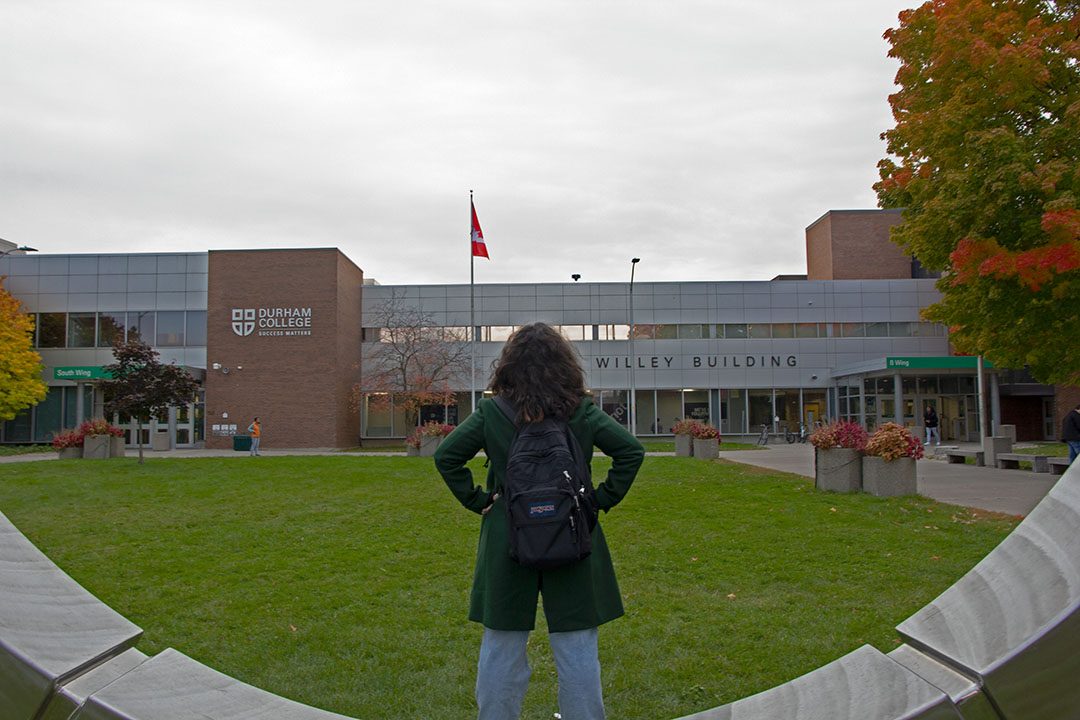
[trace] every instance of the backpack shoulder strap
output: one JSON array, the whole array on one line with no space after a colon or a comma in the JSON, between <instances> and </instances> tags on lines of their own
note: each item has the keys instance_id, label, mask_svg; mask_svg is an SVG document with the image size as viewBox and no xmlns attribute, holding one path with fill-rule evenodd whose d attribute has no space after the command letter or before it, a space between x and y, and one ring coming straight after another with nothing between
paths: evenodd
<instances>
[{"instance_id":1,"label":"backpack shoulder strap","mask_svg":"<svg viewBox=\"0 0 1080 720\"><path fill-rule=\"evenodd\" d=\"M508 420L517 428L518 426L516 419L517 414L515 409L504 397L497 395L492 399L496 405Z\"/></svg>"}]
</instances>

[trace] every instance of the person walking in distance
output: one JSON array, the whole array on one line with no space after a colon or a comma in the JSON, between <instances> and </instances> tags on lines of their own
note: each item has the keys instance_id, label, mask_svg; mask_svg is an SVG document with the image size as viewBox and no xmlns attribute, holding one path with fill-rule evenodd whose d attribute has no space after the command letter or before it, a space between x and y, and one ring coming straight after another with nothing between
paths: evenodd
<instances>
[{"instance_id":1,"label":"person walking in distance","mask_svg":"<svg viewBox=\"0 0 1080 720\"><path fill-rule=\"evenodd\" d=\"M596 446L612 459L611 468L595 492L597 509L610 512L626 495L644 458L644 449L626 428L594 404L584 387L584 374L575 349L558 331L541 322L519 328L507 342L493 372L489 388L500 400L481 399L475 411L442 442L435 454L435 466L461 505L481 516L480 537L468 619L484 625L475 686L479 720L518 720L531 673L526 651L530 631L534 629L538 602L541 597L558 676L558 706L563 720L602 720L604 716L598 649L598 626L621 616L624 612L609 550L599 523L591 532L591 555L557 567L541 570L521 564L510 555L510 521L502 493L511 443L530 424L553 419L566 422L587 464ZM476 486L467 463L482 449L489 460L485 486Z\"/></svg>"},{"instance_id":2,"label":"person walking in distance","mask_svg":"<svg viewBox=\"0 0 1080 720\"><path fill-rule=\"evenodd\" d=\"M258 416L257 415L247 429L251 437L251 443L250 454L253 456L258 456L261 454L259 451L261 436L261 424Z\"/></svg>"},{"instance_id":3,"label":"person walking in distance","mask_svg":"<svg viewBox=\"0 0 1080 720\"><path fill-rule=\"evenodd\" d=\"M1063 421L1062 428L1062 438L1069 448L1069 462L1072 463L1080 453L1080 403L1076 407L1067 414Z\"/></svg>"},{"instance_id":4,"label":"person walking in distance","mask_svg":"<svg viewBox=\"0 0 1080 720\"><path fill-rule=\"evenodd\" d=\"M939 421L938 416L933 406L928 404L925 406L924 419L924 423L926 439L925 444L929 446L933 437L936 445L940 445L940 440Z\"/></svg>"}]
</instances>

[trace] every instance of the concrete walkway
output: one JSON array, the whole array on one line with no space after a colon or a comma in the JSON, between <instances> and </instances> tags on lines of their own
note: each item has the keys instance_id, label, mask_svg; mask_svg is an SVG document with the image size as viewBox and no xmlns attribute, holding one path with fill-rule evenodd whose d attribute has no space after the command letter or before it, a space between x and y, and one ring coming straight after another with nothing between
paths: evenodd
<instances>
[{"instance_id":1,"label":"concrete walkway","mask_svg":"<svg viewBox=\"0 0 1080 720\"><path fill-rule=\"evenodd\" d=\"M927 458L916 462L917 486L919 494L947 503L1013 515L1026 515L1038 504L1061 476L1026 470L1006 470L962 464L950 464L941 459ZM722 452L721 457L733 461L806 476L813 478L813 447L808 444L784 444L767 445L767 450ZM976 444L970 444L970 449L976 449Z\"/></svg>"},{"instance_id":2,"label":"concrete walkway","mask_svg":"<svg viewBox=\"0 0 1080 720\"><path fill-rule=\"evenodd\" d=\"M925 459L917 462L917 487L920 494L943 502L1013 515L1026 515L1035 507L1060 477L1026 470L1006 470L962 464L948 464L943 460ZM720 457L732 461L813 478L813 447L809 444L769 444L764 450L732 451L721 452ZM146 458L188 458L209 457L250 458L249 453L227 450L180 449L168 451L143 451ZM361 459L366 456L401 456L401 451L361 453L344 453L330 448L320 449L265 449L262 457L308 455L345 456ZM58 456L51 452L0 457L0 465L7 463L54 460ZM128 449L128 457L135 456L138 452ZM649 453L653 455L669 455L673 453Z\"/></svg>"}]
</instances>

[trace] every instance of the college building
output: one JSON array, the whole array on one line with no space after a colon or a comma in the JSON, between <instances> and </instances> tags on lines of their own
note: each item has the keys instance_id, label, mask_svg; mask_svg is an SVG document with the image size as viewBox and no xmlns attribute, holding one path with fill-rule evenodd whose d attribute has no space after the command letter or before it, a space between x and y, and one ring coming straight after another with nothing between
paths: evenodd
<instances>
[{"instance_id":1,"label":"college building","mask_svg":"<svg viewBox=\"0 0 1080 720\"><path fill-rule=\"evenodd\" d=\"M153 345L163 360L184 366L200 383L189 403L143 423L143 443L149 446L229 448L256 415L262 419L267 447L345 447L404 438L419 421L460 422L483 391L503 343L516 326L542 320L561 329L579 351L596 403L641 436L666 435L677 420L691 417L713 422L725 436L756 435L764 424L772 433L825 419L850 418L870 428L892 420L919 429L925 405L938 409L943 441L978 441L980 408L976 359L952 354L946 328L922 320L920 311L940 298L933 279L888 240L889 227L901 221L899 210L829 211L806 229L807 274L760 281L490 284L470 285L379 285L336 248L213 251L193 253L23 255L11 247L0 247L0 270L5 286L36 319L35 347L43 358L47 399L1 425L0 443L44 442L85 418L105 415L101 383L114 340L137 337ZM388 307L422 319L427 333L454 345L474 336L478 339L455 368L447 401L406 409L390 389L362 388L365 367L388 348L394 317ZM1060 418L1071 405L1021 372L984 365L986 430L1014 424L1019 440L1055 439ZM137 441L134 419L115 416L131 444Z\"/></svg>"}]
</instances>

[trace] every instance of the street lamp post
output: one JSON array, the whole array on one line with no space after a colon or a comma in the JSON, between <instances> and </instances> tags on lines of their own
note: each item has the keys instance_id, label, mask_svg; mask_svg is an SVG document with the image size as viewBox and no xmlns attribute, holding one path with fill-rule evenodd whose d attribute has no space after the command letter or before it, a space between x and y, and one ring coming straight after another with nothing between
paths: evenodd
<instances>
[{"instance_id":1,"label":"street lamp post","mask_svg":"<svg viewBox=\"0 0 1080 720\"><path fill-rule=\"evenodd\" d=\"M636 257L631 259L631 272L629 288L629 333L631 356L631 362L629 379L630 389L629 407L630 423L630 432L636 436L637 431L636 414L636 396L635 377L636 359L633 290L635 268L640 259Z\"/></svg>"},{"instance_id":2,"label":"street lamp post","mask_svg":"<svg viewBox=\"0 0 1080 720\"><path fill-rule=\"evenodd\" d=\"M4 257L12 253L19 252L25 253L26 252L37 252L36 248L32 248L27 246L17 246L4 251L0 251L0 258ZM0 238L0 242L8 242L2 239L4 238Z\"/></svg>"}]
</instances>

